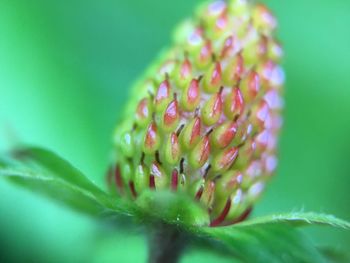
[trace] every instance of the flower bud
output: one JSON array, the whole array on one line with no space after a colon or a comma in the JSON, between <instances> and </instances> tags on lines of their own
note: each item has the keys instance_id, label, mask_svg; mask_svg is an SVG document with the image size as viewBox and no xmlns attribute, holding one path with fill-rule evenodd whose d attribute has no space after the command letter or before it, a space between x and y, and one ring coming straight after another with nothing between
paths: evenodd
<instances>
[{"instance_id":1,"label":"flower bud","mask_svg":"<svg viewBox=\"0 0 350 263\"><path fill-rule=\"evenodd\" d=\"M221 116L222 112L222 93L220 90L219 92L213 95L212 96L205 104L202 109L201 113L202 119L205 125L210 126L218 122Z\"/></svg>"},{"instance_id":2,"label":"flower bud","mask_svg":"<svg viewBox=\"0 0 350 263\"><path fill-rule=\"evenodd\" d=\"M243 95L239 87L234 87L226 97L225 100L224 110L226 117L230 119L234 119L242 114L244 110L244 102Z\"/></svg>"},{"instance_id":3,"label":"flower bud","mask_svg":"<svg viewBox=\"0 0 350 263\"><path fill-rule=\"evenodd\" d=\"M194 111L196 109L200 102L200 89L199 84L200 80L194 79L193 78L189 85L187 85L185 89L181 98L181 106L185 109L183 110L191 112Z\"/></svg>"},{"instance_id":4,"label":"flower bud","mask_svg":"<svg viewBox=\"0 0 350 263\"><path fill-rule=\"evenodd\" d=\"M168 179L166 174L164 170L160 164L156 162L153 162L150 169L150 188L157 189L165 189L168 183Z\"/></svg>"},{"instance_id":5,"label":"flower bud","mask_svg":"<svg viewBox=\"0 0 350 263\"><path fill-rule=\"evenodd\" d=\"M181 133L180 137L181 141L181 145L184 149L188 150L193 148L197 143L200 139L201 131L201 119L198 117L196 117L188 123L185 127L183 132Z\"/></svg>"},{"instance_id":6,"label":"flower bud","mask_svg":"<svg viewBox=\"0 0 350 263\"><path fill-rule=\"evenodd\" d=\"M143 192L141 191L149 186L149 179L150 181L148 170L143 164L139 164L136 168L134 175L134 183L135 191L138 193Z\"/></svg>"},{"instance_id":7,"label":"flower bud","mask_svg":"<svg viewBox=\"0 0 350 263\"><path fill-rule=\"evenodd\" d=\"M179 162L181 156L181 152L179 142L176 133L172 133L169 137L168 141L166 142L165 151L165 158L168 163L172 165L174 165Z\"/></svg>"},{"instance_id":8,"label":"flower bud","mask_svg":"<svg viewBox=\"0 0 350 263\"><path fill-rule=\"evenodd\" d=\"M267 8L247 0L220 0L202 4L193 18L187 20L176 30L173 45L154 62L141 81L136 85L122 121L116 128L114 137L116 157L108 176L111 191L131 200L137 199L146 191L170 191L176 194L188 196L207 211L212 227L238 223L247 217L277 168L277 144L279 131L283 122L281 115L284 103L282 98L284 79L284 73L279 63L283 53L280 44L275 38L276 21Z\"/></svg>"},{"instance_id":9,"label":"flower bud","mask_svg":"<svg viewBox=\"0 0 350 263\"><path fill-rule=\"evenodd\" d=\"M238 155L238 149L234 147L233 147L225 150L215 157L213 161L213 170L216 172L223 172L230 168L230 167L236 159Z\"/></svg>"},{"instance_id":10,"label":"flower bud","mask_svg":"<svg viewBox=\"0 0 350 263\"><path fill-rule=\"evenodd\" d=\"M204 91L209 93L213 93L217 92L220 88L222 84L221 80L222 80L221 66L219 62L217 62L213 64L206 73L203 80L203 87Z\"/></svg>"},{"instance_id":11,"label":"flower bud","mask_svg":"<svg viewBox=\"0 0 350 263\"><path fill-rule=\"evenodd\" d=\"M151 119L151 111L152 111L150 99L146 98L143 98L139 103L137 107L136 114L135 113L136 119L136 123L141 126L143 127L148 124Z\"/></svg>"},{"instance_id":12,"label":"flower bud","mask_svg":"<svg viewBox=\"0 0 350 263\"><path fill-rule=\"evenodd\" d=\"M175 129L176 128L179 121L179 116L178 103L176 99L176 98L168 104L163 115L163 123L162 128L166 131L171 131Z\"/></svg>"},{"instance_id":13,"label":"flower bud","mask_svg":"<svg viewBox=\"0 0 350 263\"><path fill-rule=\"evenodd\" d=\"M201 69L203 69L207 67L211 62L212 58L212 45L210 41L208 40L205 42L204 42L199 50L198 54L195 55L195 62L197 67Z\"/></svg>"},{"instance_id":14,"label":"flower bud","mask_svg":"<svg viewBox=\"0 0 350 263\"><path fill-rule=\"evenodd\" d=\"M165 79L165 80L160 83L162 84L160 84L155 97L155 107L158 111L166 106L170 99L170 91L171 89L170 84L168 79Z\"/></svg>"},{"instance_id":15,"label":"flower bud","mask_svg":"<svg viewBox=\"0 0 350 263\"><path fill-rule=\"evenodd\" d=\"M217 127L216 128L213 132L211 136L211 141L213 146L222 149L226 147L232 142L237 130L237 124L233 121L227 121L227 122Z\"/></svg>"},{"instance_id":16,"label":"flower bud","mask_svg":"<svg viewBox=\"0 0 350 263\"><path fill-rule=\"evenodd\" d=\"M199 168L203 166L205 164L209 157L210 153L210 144L208 136L207 135L202 138L190 153L189 160L189 162L193 168Z\"/></svg>"},{"instance_id":17,"label":"flower bud","mask_svg":"<svg viewBox=\"0 0 350 263\"><path fill-rule=\"evenodd\" d=\"M143 150L146 154L150 154L155 153L158 149L160 145L160 140L158 132L158 129L155 123L156 122L151 122L146 132L144 139Z\"/></svg>"},{"instance_id":18,"label":"flower bud","mask_svg":"<svg viewBox=\"0 0 350 263\"><path fill-rule=\"evenodd\" d=\"M186 86L189 81L191 80L192 74L192 65L188 58L185 58L185 59L180 65L177 72L176 73L175 81L177 85L177 86L182 87Z\"/></svg>"},{"instance_id":19,"label":"flower bud","mask_svg":"<svg viewBox=\"0 0 350 263\"><path fill-rule=\"evenodd\" d=\"M238 55L233 56L233 58L227 65L224 69L223 76L223 81L225 85L232 85L232 83L234 83L238 81L242 78L244 71L244 62L243 57L241 53L236 54Z\"/></svg>"}]
</instances>

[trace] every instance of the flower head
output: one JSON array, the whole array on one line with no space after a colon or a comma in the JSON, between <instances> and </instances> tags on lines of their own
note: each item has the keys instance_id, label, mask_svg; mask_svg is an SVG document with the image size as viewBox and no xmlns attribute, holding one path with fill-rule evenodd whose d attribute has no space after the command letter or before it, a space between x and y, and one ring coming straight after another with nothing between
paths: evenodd
<instances>
[{"instance_id":1,"label":"flower head","mask_svg":"<svg viewBox=\"0 0 350 263\"><path fill-rule=\"evenodd\" d=\"M281 96L284 79L283 71L279 64L282 53L280 46L273 36L277 21L264 5L254 5L242 0L218 1L202 5L198 10L194 18L186 21L176 29L173 46L157 59L145 76L136 84L123 121L116 127L115 140L117 155L114 166L114 185L120 194L132 199L136 198L146 189L174 191L191 196L207 208L213 226L235 223L246 216L263 191L266 183L274 172L277 164L276 151L277 136L282 122L280 114L284 103Z\"/></svg>"}]
</instances>

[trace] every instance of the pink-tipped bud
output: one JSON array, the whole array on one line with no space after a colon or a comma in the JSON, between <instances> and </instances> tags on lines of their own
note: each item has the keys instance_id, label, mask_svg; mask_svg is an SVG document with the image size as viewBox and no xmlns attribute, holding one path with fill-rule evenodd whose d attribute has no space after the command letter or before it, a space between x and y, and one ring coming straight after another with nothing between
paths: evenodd
<instances>
[{"instance_id":1,"label":"pink-tipped bud","mask_svg":"<svg viewBox=\"0 0 350 263\"><path fill-rule=\"evenodd\" d=\"M238 149L234 147L233 147L225 150L215 157L213 161L213 170L217 172L222 172L228 170L232 164L233 164L236 159L238 155Z\"/></svg>"},{"instance_id":2,"label":"pink-tipped bud","mask_svg":"<svg viewBox=\"0 0 350 263\"><path fill-rule=\"evenodd\" d=\"M270 109L266 101L264 100L262 100L262 101L253 107L251 115L252 119L252 122L254 126L254 130L260 129L260 130L265 127L265 123L268 118L270 113Z\"/></svg>"},{"instance_id":3,"label":"pink-tipped bud","mask_svg":"<svg viewBox=\"0 0 350 263\"><path fill-rule=\"evenodd\" d=\"M221 116L222 112L223 105L222 98L222 91L220 90L219 92L213 95L212 96L205 104L202 109L201 113L202 119L205 125L210 126L218 122Z\"/></svg>"},{"instance_id":4,"label":"pink-tipped bud","mask_svg":"<svg viewBox=\"0 0 350 263\"><path fill-rule=\"evenodd\" d=\"M156 122L151 122L151 123L148 128L145 135L143 147L143 151L147 154L151 154L155 153L158 149L160 144L160 140L158 132L158 129L155 123Z\"/></svg>"},{"instance_id":5,"label":"pink-tipped bud","mask_svg":"<svg viewBox=\"0 0 350 263\"><path fill-rule=\"evenodd\" d=\"M176 99L176 97L174 100L170 102L166 108L166 109L163 116L163 123L162 128L167 131L170 131L174 129L177 125L179 121L179 114L178 103Z\"/></svg>"},{"instance_id":6,"label":"pink-tipped bud","mask_svg":"<svg viewBox=\"0 0 350 263\"><path fill-rule=\"evenodd\" d=\"M223 81L225 85L231 85L236 82L240 80L242 77L245 69L244 68L244 61L243 57L241 53L238 53L223 70Z\"/></svg>"},{"instance_id":7,"label":"pink-tipped bud","mask_svg":"<svg viewBox=\"0 0 350 263\"><path fill-rule=\"evenodd\" d=\"M270 134L268 130L263 130L263 131L256 135L255 142L256 140L256 155L259 156L265 151L268 145Z\"/></svg>"},{"instance_id":8,"label":"pink-tipped bud","mask_svg":"<svg viewBox=\"0 0 350 263\"><path fill-rule=\"evenodd\" d=\"M217 189L217 193L220 198L221 202L225 202L226 198L232 194L241 186L243 178L243 174L238 170L231 170L224 173L223 176L216 181Z\"/></svg>"},{"instance_id":9,"label":"pink-tipped bud","mask_svg":"<svg viewBox=\"0 0 350 263\"><path fill-rule=\"evenodd\" d=\"M139 103L136 110L136 123L143 127L144 126L150 121L151 117L151 107L150 100L146 98L144 99L142 99Z\"/></svg>"},{"instance_id":10,"label":"pink-tipped bud","mask_svg":"<svg viewBox=\"0 0 350 263\"><path fill-rule=\"evenodd\" d=\"M221 66L220 62L215 62L212 67L211 66L205 75L203 81L203 85L204 91L208 92L209 93L213 93L217 92L220 88L222 84L222 77Z\"/></svg>"},{"instance_id":11,"label":"pink-tipped bud","mask_svg":"<svg viewBox=\"0 0 350 263\"><path fill-rule=\"evenodd\" d=\"M199 168L203 166L207 161L210 155L210 143L209 139L207 135L205 135L198 143L190 153L189 158L189 162L193 168Z\"/></svg>"},{"instance_id":12,"label":"pink-tipped bud","mask_svg":"<svg viewBox=\"0 0 350 263\"><path fill-rule=\"evenodd\" d=\"M188 50L188 51L193 52L197 50L202 45L204 41L203 30L202 28L198 27L193 28L193 25L191 28L191 31L186 39L186 46Z\"/></svg>"},{"instance_id":13,"label":"pink-tipped bud","mask_svg":"<svg viewBox=\"0 0 350 263\"><path fill-rule=\"evenodd\" d=\"M186 86L192 77L192 65L188 58L186 57L184 61L180 64L178 72L176 73L175 80L177 85L182 88L182 87Z\"/></svg>"},{"instance_id":14,"label":"pink-tipped bud","mask_svg":"<svg viewBox=\"0 0 350 263\"><path fill-rule=\"evenodd\" d=\"M244 109L244 102L243 95L239 87L234 87L230 93L226 96L225 101L224 110L225 114L229 119L233 120L238 117L243 113Z\"/></svg>"},{"instance_id":15,"label":"pink-tipped bud","mask_svg":"<svg viewBox=\"0 0 350 263\"><path fill-rule=\"evenodd\" d=\"M204 68L210 64L212 59L212 45L210 41L209 40L205 42L201 48L198 55L197 56L196 63L197 67L202 68Z\"/></svg>"},{"instance_id":16,"label":"pink-tipped bud","mask_svg":"<svg viewBox=\"0 0 350 263\"><path fill-rule=\"evenodd\" d=\"M251 71L246 78L242 80L241 84L241 88L244 94L244 98L246 98L247 102L250 102L255 99L260 90L260 78L258 73L254 71Z\"/></svg>"},{"instance_id":17,"label":"pink-tipped bud","mask_svg":"<svg viewBox=\"0 0 350 263\"><path fill-rule=\"evenodd\" d=\"M240 154L236 161L234 165L236 167L234 168L242 169L248 165L252 160L255 153L257 149L257 143L252 139L247 139L244 144L240 148Z\"/></svg>"},{"instance_id":18,"label":"pink-tipped bud","mask_svg":"<svg viewBox=\"0 0 350 263\"><path fill-rule=\"evenodd\" d=\"M164 189L166 186L168 182L168 180L165 172L159 163L155 162L154 161L151 165L150 172L150 188L160 189Z\"/></svg>"},{"instance_id":19,"label":"pink-tipped bud","mask_svg":"<svg viewBox=\"0 0 350 263\"><path fill-rule=\"evenodd\" d=\"M221 51L221 58L229 57L233 55L234 49L234 37L232 36L228 36L230 37L227 37L224 43L223 47Z\"/></svg>"},{"instance_id":20,"label":"pink-tipped bud","mask_svg":"<svg viewBox=\"0 0 350 263\"><path fill-rule=\"evenodd\" d=\"M166 160L169 164L173 165L179 162L181 156L181 152L179 143L177 135L174 132L170 135L165 147L165 156Z\"/></svg>"},{"instance_id":21,"label":"pink-tipped bud","mask_svg":"<svg viewBox=\"0 0 350 263\"><path fill-rule=\"evenodd\" d=\"M201 196L200 201L208 207L210 211L214 200L215 187L215 183L213 181L209 181L209 182L205 184L202 195Z\"/></svg>"},{"instance_id":22,"label":"pink-tipped bud","mask_svg":"<svg viewBox=\"0 0 350 263\"><path fill-rule=\"evenodd\" d=\"M187 57L182 64L180 70L180 78L184 80L189 79L187 78L191 77L192 70L192 66L191 63Z\"/></svg>"},{"instance_id":23,"label":"pink-tipped bud","mask_svg":"<svg viewBox=\"0 0 350 263\"><path fill-rule=\"evenodd\" d=\"M183 147L187 150L191 149L197 144L200 139L201 131L201 119L198 117L196 117L186 125L180 136L181 143L182 147Z\"/></svg>"},{"instance_id":24,"label":"pink-tipped bud","mask_svg":"<svg viewBox=\"0 0 350 263\"><path fill-rule=\"evenodd\" d=\"M199 84L200 80L196 79L193 79L190 83L185 89L181 98L181 106L187 111L193 111L196 109L200 102L200 88Z\"/></svg>"},{"instance_id":25,"label":"pink-tipped bud","mask_svg":"<svg viewBox=\"0 0 350 263\"><path fill-rule=\"evenodd\" d=\"M217 127L211 135L211 141L213 146L222 149L228 146L233 140L237 131L237 124L233 121L229 121Z\"/></svg>"},{"instance_id":26,"label":"pink-tipped bud","mask_svg":"<svg viewBox=\"0 0 350 263\"><path fill-rule=\"evenodd\" d=\"M160 84L155 97L155 101L156 109L160 109L166 105L166 104L169 100L171 95L170 94L170 90L171 90L169 81L170 80L166 79Z\"/></svg>"},{"instance_id":27,"label":"pink-tipped bud","mask_svg":"<svg viewBox=\"0 0 350 263\"><path fill-rule=\"evenodd\" d=\"M216 21L214 32L214 35L219 37L227 28L229 20L229 19L226 12L223 12L220 16Z\"/></svg>"},{"instance_id":28,"label":"pink-tipped bud","mask_svg":"<svg viewBox=\"0 0 350 263\"><path fill-rule=\"evenodd\" d=\"M217 19L220 15L224 13L227 7L225 1L215 1L211 3L210 3L207 9L207 13L206 15L212 18Z\"/></svg>"},{"instance_id":29,"label":"pink-tipped bud","mask_svg":"<svg viewBox=\"0 0 350 263\"><path fill-rule=\"evenodd\" d=\"M172 59L170 59L166 61L159 67L158 71L157 78L155 78L155 81L158 83L164 80L164 76L168 76L172 74L174 72L176 65L176 61ZM153 90L148 90L151 91Z\"/></svg>"},{"instance_id":30,"label":"pink-tipped bud","mask_svg":"<svg viewBox=\"0 0 350 263\"><path fill-rule=\"evenodd\" d=\"M255 27L261 32L267 32L274 29L276 26L276 20L268 8L264 5L260 4L255 7L253 13L253 22Z\"/></svg>"}]
</instances>

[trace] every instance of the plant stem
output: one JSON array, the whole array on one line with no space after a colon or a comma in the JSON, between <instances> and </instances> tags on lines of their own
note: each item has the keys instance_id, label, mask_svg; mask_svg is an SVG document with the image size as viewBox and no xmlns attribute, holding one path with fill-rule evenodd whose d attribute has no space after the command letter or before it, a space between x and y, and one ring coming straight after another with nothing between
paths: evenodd
<instances>
[{"instance_id":1,"label":"plant stem","mask_svg":"<svg viewBox=\"0 0 350 263\"><path fill-rule=\"evenodd\" d=\"M148 263L177 263L180 258L183 251L186 245L186 238L183 233L179 229L174 226L162 223L157 224L153 224L150 233L148 243L149 241L149 254Z\"/></svg>"}]
</instances>

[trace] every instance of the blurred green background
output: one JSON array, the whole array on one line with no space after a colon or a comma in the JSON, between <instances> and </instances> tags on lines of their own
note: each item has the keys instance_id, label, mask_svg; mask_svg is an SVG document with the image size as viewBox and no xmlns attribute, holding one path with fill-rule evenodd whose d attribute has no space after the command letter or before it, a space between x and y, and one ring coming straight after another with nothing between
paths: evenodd
<instances>
[{"instance_id":1,"label":"blurred green background","mask_svg":"<svg viewBox=\"0 0 350 263\"><path fill-rule=\"evenodd\" d=\"M112 130L128 94L128 89L134 80L153 59L161 47L170 43L170 32L179 20L191 14L193 8L199 1L182 0L174 1L150 0L145 1L115 0L88 1L84 0L56 1L40 0L0 0L0 149L4 150L17 140L49 148L69 160L98 185L104 186L104 174L110 150ZM285 122L280 147L280 163L278 175L255 210L255 215L283 211L312 211L332 213L350 221L350 0L297 0L293 1L265 0L279 19L278 34L284 45L286 54L284 64L287 76ZM75 213L48 200L0 180L0 262L145 262L146 252L145 239L136 232L127 234L100 225L90 218ZM335 230L315 228L308 231L317 244L331 244L340 248L348 248L350 244L350 234ZM231 262L204 251L192 251L184 257L183 262Z\"/></svg>"}]
</instances>

